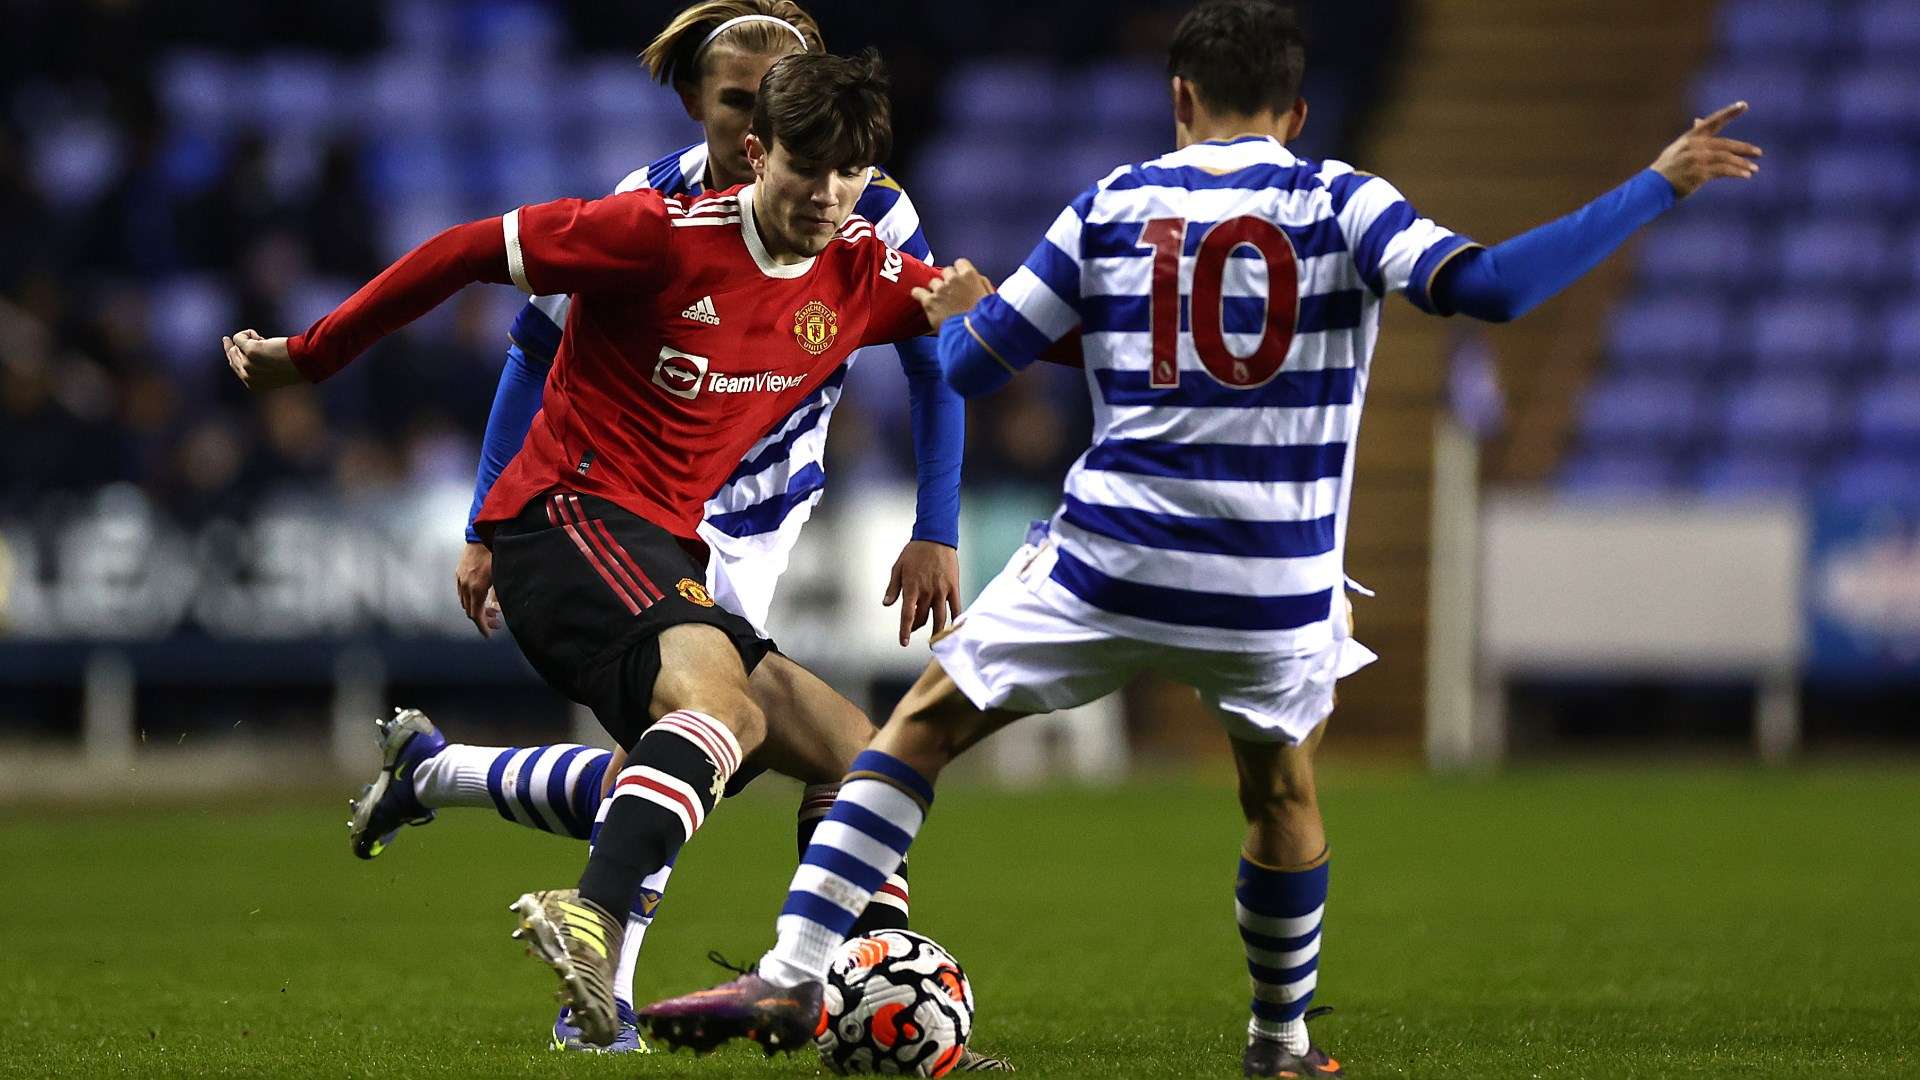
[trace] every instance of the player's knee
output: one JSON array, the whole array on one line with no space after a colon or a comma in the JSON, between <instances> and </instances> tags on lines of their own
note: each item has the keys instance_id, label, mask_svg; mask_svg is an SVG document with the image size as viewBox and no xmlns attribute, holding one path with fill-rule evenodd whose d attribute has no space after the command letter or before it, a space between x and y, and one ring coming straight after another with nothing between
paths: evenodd
<instances>
[{"instance_id":1,"label":"player's knee","mask_svg":"<svg viewBox=\"0 0 1920 1080\"><path fill-rule=\"evenodd\" d=\"M1317 798L1312 784L1289 777L1272 777L1268 783L1242 783L1238 793L1244 817L1248 824L1286 826L1316 818L1318 814Z\"/></svg>"}]
</instances>

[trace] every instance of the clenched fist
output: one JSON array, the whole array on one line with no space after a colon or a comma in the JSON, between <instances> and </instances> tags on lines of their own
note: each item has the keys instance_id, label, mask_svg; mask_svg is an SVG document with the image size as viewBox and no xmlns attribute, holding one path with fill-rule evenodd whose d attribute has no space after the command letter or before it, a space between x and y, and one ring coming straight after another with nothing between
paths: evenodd
<instances>
[{"instance_id":1,"label":"clenched fist","mask_svg":"<svg viewBox=\"0 0 1920 1080\"><path fill-rule=\"evenodd\" d=\"M922 306L932 327L937 331L947 318L969 312L977 302L994 291L993 283L983 275L967 259L961 258L952 266L944 269L940 278L933 281L927 287L914 289L912 295Z\"/></svg>"},{"instance_id":2,"label":"clenched fist","mask_svg":"<svg viewBox=\"0 0 1920 1080\"><path fill-rule=\"evenodd\" d=\"M268 390L296 384L305 381L291 360L287 337L264 338L256 330L246 329L222 339L227 361L234 374L252 391Z\"/></svg>"}]
</instances>

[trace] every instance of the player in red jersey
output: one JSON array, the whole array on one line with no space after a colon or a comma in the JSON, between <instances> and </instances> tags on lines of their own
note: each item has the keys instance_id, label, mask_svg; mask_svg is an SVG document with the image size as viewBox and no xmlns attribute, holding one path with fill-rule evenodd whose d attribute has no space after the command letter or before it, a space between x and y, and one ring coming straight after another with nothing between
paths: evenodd
<instances>
[{"instance_id":1,"label":"player in red jersey","mask_svg":"<svg viewBox=\"0 0 1920 1080\"><path fill-rule=\"evenodd\" d=\"M234 373L255 389L321 379L471 281L511 282L531 293L572 293L575 299L539 417L476 520L494 545L496 591L522 651L552 686L591 706L628 754L578 889L526 894L514 906L535 952L557 972L586 1039L605 1045L617 1032L611 984L626 909L643 878L668 862L702 822L745 756L784 738L748 695L748 675L771 647L745 620L714 605L701 584L704 550L694 532L705 502L752 444L859 347L927 333L926 317L910 292L937 276L927 265L885 246L851 210L868 173L891 144L890 119L879 62L803 53L780 61L763 82L747 147L756 182L696 199L637 191L593 201L559 200L449 229L407 255L301 336L269 339L247 330L224 341ZM700 298L709 297L719 324L681 317Z\"/></svg>"}]
</instances>

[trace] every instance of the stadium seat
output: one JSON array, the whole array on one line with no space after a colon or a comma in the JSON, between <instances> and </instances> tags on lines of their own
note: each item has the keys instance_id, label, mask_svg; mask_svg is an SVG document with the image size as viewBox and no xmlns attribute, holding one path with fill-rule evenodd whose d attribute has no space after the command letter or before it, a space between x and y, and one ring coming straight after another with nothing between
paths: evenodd
<instances>
[{"instance_id":1,"label":"stadium seat","mask_svg":"<svg viewBox=\"0 0 1920 1080\"><path fill-rule=\"evenodd\" d=\"M352 101L344 95L336 64L322 57L296 53L269 53L253 59L262 69L273 71L273 77L249 83L236 111L240 120L278 137L292 135L310 137L313 132L346 128L357 119Z\"/></svg>"},{"instance_id":2,"label":"stadium seat","mask_svg":"<svg viewBox=\"0 0 1920 1080\"><path fill-rule=\"evenodd\" d=\"M1809 452L1836 434L1841 425L1836 393L1830 382L1816 378L1765 376L1730 389L1722 416L1722 436L1728 446L1764 450L1779 454Z\"/></svg>"},{"instance_id":3,"label":"stadium seat","mask_svg":"<svg viewBox=\"0 0 1920 1080\"><path fill-rule=\"evenodd\" d=\"M1869 56L1877 55L1911 62L1911 58L1920 54L1920 6L1909 0L1866 0L1854 6L1849 28L1852 46L1858 51Z\"/></svg>"},{"instance_id":4,"label":"stadium seat","mask_svg":"<svg viewBox=\"0 0 1920 1080\"><path fill-rule=\"evenodd\" d=\"M1795 288L1878 291L1896 279L1895 262L1883 223L1858 219L1820 219L1789 223L1775 235L1770 264L1778 269L1782 278Z\"/></svg>"},{"instance_id":5,"label":"stadium seat","mask_svg":"<svg viewBox=\"0 0 1920 1080\"><path fill-rule=\"evenodd\" d=\"M1087 104L1082 130L1098 135L1139 135L1141 128L1162 132L1167 126L1169 90L1164 70L1157 65L1123 63L1093 66L1071 81L1069 99Z\"/></svg>"},{"instance_id":6,"label":"stadium seat","mask_svg":"<svg viewBox=\"0 0 1920 1080\"><path fill-rule=\"evenodd\" d=\"M1910 452L1920 451L1920 376L1909 375L1873 381L1862 388L1858 398L1856 415L1860 445L1870 450L1904 450Z\"/></svg>"},{"instance_id":7,"label":"stadium seat","mask_svg":"<svg viewBox=\"0 0 1920 1080\"><path fill-rule=\"evenodd\" d=\"M1677 462L1656 452L1624 452L1597 452L1573 457L1562 470L1559 484L1568 491L1584 494L1606 494L1643 491L1657 491L1674 487L1678 474Z\"/></svg>"},{"instance_id":8,"label":"stadium seat","mask_svg":"<svg viewBox=\"0 0 1920 1080\"><path fill-rule=\"evenodd\" d=\"M953 130L963 137L969 132L992 131L996 133L1034 134L1043 133L1059 136L1058 117L1054 110L1055 103L1063 100L1056 69L1044 64L1016 61L970 63L956 68L946 80L947 121ZM1072 122L1081 122L1077 110Z\"/></svg>"},{"instance_id":9,"label":"stadium seat","mask_svg":"<svg viewBox=\"0 0 1920 1080\"><path fill-rule=\"evenodd\" d=\"M244 96L238 92L240 76L226 58L212 52L180 51L169 55L159 63L158 77L160 102L171 122L177 126L222 133L234 124L234 111Z\"/></svg>"},{"instance_id":10,"label":"stadium seat","mask_svg":"<svg viewBox=\"0 0 1920 1080\"><path fill-rule=\"evenodd\" d=\"M1903 136L1912 131L1920 117L1920 74L1915 73L1910 60L1865 67L1851 67L1834 77L1831 93L1831 118L1842 131Z\"/></svg>"},{"instance_id":11,"label":"stadium seat","mask_svg":"<svg viewBox=\"0 0 1920 1080\"><path fill-rule=\"evenodd\" d=\"M1804 59L1790 54L1759 57L1746 57L1723 62L1706 69L1695 82L1691 101L1694 115L1703 116L1733 101L1746 100L1752 105L1749 114L1738 119L1728 133L1752 141L1766 141L1799 136L1818 121L1823 107L1821 96L1814 93L1815 82Z\"/></svg>"},{"instance_id":12,"label":"stadium seat","mask_svg":"<svg viewBox=\"0 0 1920 1080\"><path fill-rule=\"evenodd\" d=\"M1693 476L1694 487L1703 495L1715 498L1740 498L1764 495L1796 494L1808 485L1813 475L1813 463L1810 457L1761 452L1757 453L1737 453L1708 459L1700 463Z\"/></svg>"},{"instance_id":13,"label":"stadium seat","mask_svg":"<svg viewBox=\"0 0 1920 1080\"><path fill-rule=\"evenodd\" d=\"M1643 283L1660 289L1737 283L1746 279L1754 269L1756 250L1755 233L1744 220L1722 216L1700 216L1683 213L1653 227L1637 249L1637 274Z\"/></svg>"},{"instance_id":14,"label":"stadium seat","mask_svg":"<svg viewBox=\"0 0 1920 1080\"><path fill-rule=\"evenodd\" d=\"M1806 190L1816 209L1826 212L1857 213L1875 211L1898 215L1909 211L1920 194L1920 173L1913 151L1898 143L1864 145L1861 139L1848 139L1810 147L1804 153L1810 164L1806 175ZM1762 170L1762 176L1773 165L1770 161Z\"/></svg>"},{"instance_id":15,"label":"stadium seat","mask_svg":"<svg viewBox=\"0 0 1920 1080\"><path fill-rule=\"evenodd\" d=\"M1610 380L1590 389L1585 398L1580 413L1580 429L1584 445L1596 448L1683 444L1690 439L1699 427L1700 388L1693 378L1649 375L1633 375Z\"/></svg>"},{"instance_id":16,"label":"stadium seat","mask_svg":"<svg viewBox=\"0 0 1920 1080\"><path fill-rule=\"evenodd\" d=\"M159 357L183 376L198 381L213 345L221 335L234 331L238 316L234 296L228 284L215 275L188 275L171 278L155 283L147 308L149 322L148 335Z\"/></svg>"},{"instance_id":17,"label":"stadium seat","mask_svg":"<svg viewBox=\"0 0 1920 1080\"><path fill-rule=\"evenodd\" d=\"M1627 306L1612 322L1608 353L1621 367L1644 370L1695 370L1718 361L1727 348L1728 319L1724 307L1714 299L1698 297L1642 299Z\"/></svg>"},{"instance_id":18,"label":"stadium seat","mask_svg":"<svg viewBox=\"0 0 1920 1080\"><path fill-rule=\"evenodd\" d=\"M1920 303L1910 297L1883 310L1881 342L1886 365L1894 371L1909 374L1920 374Z\"/></svg>"},{"instance_id":19,"label":"stadium seat","mask_svg":"<svg viewBox=\"0 0 1920 1080\"><path fill-rule=\"evenodd\" d=\"M1822 52L1836 41L1843 27L1837 6L1827 0L1730 0L1719 7L1718 36L1725 49L1734 55L1771 56L1794 53L1815 54Z\"/></svg>"},{"instance_id":20,"label":"stadium seat","mask_svg":"<svg viewBox=\"0 0 1920 1080\"><path fill-rule=\"evenodd\" d=\"M1920 501L1920 469L1912 455L1869 454L1842 460L1822 480L1822 494L1845 501L1898 500L1904 502Z\"/></svg>"},{"instance_id":21,"label":"stadium seat","mask_svg":"<svg viewBox=\"0 0 1920 1080\"><path fill-rule=\"evenodd\" d=\"M1757 300L1742 323L1747 333L1746 351L1759 369L1784 374L1845 370L1870 364L1874 354L1865 345L1862 327L1869 315L1864 306L1843 294L1827 297L1788 294Z\"/></svg>"},{"instance_id":22,"label":"stadium seat","mask_svg":"<svg viewBox=\"0 0 1920 1080\"><path fill-rule=\"evenodd\" d=\"M349 105L358 130L372 134L399 133L427 135L446 131L448 111L457 105L457 96L447 93L453 77L448 66L426 58L388 53L380 55L343 83L346 91L353 95Z\"/></svg>"}]
</instances>

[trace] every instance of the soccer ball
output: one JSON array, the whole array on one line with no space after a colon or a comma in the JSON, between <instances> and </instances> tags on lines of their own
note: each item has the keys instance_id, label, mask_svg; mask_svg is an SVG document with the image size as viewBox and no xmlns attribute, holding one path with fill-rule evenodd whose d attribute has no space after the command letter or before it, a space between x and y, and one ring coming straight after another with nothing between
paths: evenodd
<instances>
[{"instance_id":1,"label":"soccer ball","mask_svg":"<svg viewBox=\"0 0 1920 1080\"><path fill-rule=\"evenodd\" d=\"M827 1068L838 1074L890 1074L940 1077L950 1071L961 1056L971 1031L975 1003L970 983L957 961L941 946L922 934L889 928L845 943L830 965L826 976L823 1012L814 1042Z\"/></svg>"}]
</instances>

